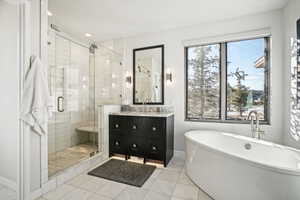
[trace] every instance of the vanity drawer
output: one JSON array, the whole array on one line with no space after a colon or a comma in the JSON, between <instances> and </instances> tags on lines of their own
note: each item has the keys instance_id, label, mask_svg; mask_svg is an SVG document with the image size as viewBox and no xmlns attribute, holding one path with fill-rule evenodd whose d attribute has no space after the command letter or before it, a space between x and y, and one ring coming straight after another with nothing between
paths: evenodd
<instances>
[{"instance_id":1,"label":"vanity drawer","mask_svg":"<svg viewBox=\"0 0 300 200\"><path fill-rule=\"evenodd\" d=\"M159 140L150 140L147 145L147 158L152 159L162 160L164 157L164 153L165 151L163 143L164 143L163 141Z\"/></svg>"},{"instance_id":2,"label":"vanity drawer","mask_svg":"<svg viewBox=\"0 0 300 200\"><path fill-rule=\"evenodd\" d=\"M145 124L145 129L147 132L147 136L154 138L158 137L162 137L165 129L165 119L161 118L157 118L152 117L154 118L148 118L145 121L144 126Z\"/></svg>"},{"instance_id":3,"label":"vanity drawer","mask_svg":"<svg viewBox=\"0 0 300 200\"><path fill-rule=\"evenodd\" d=\"M128 150L128 154L134 156L142 156L140 157L144 156L145 150L145 146L142 138L136 137L132 137L128 140L127 141L127 145L126 143Z\"/></svg>"},{"instance_id":4,"label":"vanity drawer","mask_svg":"<svg viewBox=\"0 0 300 200\"><path fill-rule=\"evenodd\" d=\"M127 153L126 149L126 145L125 141L123 137L111 136L110 135L109 142L109 151L110 153L125 154Z\"/></svg>"},{"instance_id":5,"label":"vanity drawer","mask_svg":"<svg viewBox=\"0 0 300 200\"><path fill-rule=\"evenodd\" d=\"M144 121L142 117L128 117L127 120L127 127L128 133L135 135L142 135L143 133L143 121Z\"/></svg>"},{"instance_id":6,"label":"vanity drawer","mask_svg":"<svg viewBox=\"0 0 300 200\"><path fill-rule=\"evenodd\" d=\"M109 128L111 133L114 134L120 134L120 135L125 132L126 132L127 124L127 119L125 117L119 116L109 116Z\"/></svg>"}]
</instances>

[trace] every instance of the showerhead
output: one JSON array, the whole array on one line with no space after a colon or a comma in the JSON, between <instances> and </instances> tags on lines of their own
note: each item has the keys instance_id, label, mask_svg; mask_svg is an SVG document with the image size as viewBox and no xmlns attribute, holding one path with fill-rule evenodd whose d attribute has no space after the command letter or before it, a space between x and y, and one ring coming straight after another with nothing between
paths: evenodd
<instances>
[{"instance_id":1,"label":"showerhead","mask_svg":"<svg viewBox=\"0 0 300 200\"><path fill-rule=\"evenodd\" d=\"M98 47L94 42L92 45L91 43L91 48L98 49Z\"/></svg>"},{"instance_id":2,"label":"showerhead","mask_svg":"<svg viewBox=\"0 0 300 200\"><path fill-rule=\"evenodd\" d=\"M60 30L58 26L54 24L52 24L50 25L51 29L52 29L58 32L60 32Z\"/></svg>"},{"instance_id":3,"label":"showerhead","mask_svg":"<svg viewBox=\"0 0 300 200\"><path fill-rule=\"evenodd\" d=\"M89 50L91 51L89 52L94 54L95 53L95 49L98 49L98 46L94 43L93 42L90 46Z\"/></svg>"}]
</instances>

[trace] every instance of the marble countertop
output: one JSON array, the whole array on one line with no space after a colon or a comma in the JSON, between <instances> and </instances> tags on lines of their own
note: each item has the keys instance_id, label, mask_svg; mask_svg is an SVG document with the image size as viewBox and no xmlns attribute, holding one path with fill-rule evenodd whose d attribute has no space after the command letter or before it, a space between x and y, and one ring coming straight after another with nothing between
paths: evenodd
<instances>
[{"instance_id":1,"label":"marble countertop","mask_svg":"<svg viewBox=\"0 0 300 200\"><path fill-rule=\"evenodd\" d=\"M132 116L150 117L168 117L174 115L174 113L168 112L169 113L165 112L133 112L121 111L123 112L118 112L110 113L111 115Z\"/></svg>"}]
</instances>

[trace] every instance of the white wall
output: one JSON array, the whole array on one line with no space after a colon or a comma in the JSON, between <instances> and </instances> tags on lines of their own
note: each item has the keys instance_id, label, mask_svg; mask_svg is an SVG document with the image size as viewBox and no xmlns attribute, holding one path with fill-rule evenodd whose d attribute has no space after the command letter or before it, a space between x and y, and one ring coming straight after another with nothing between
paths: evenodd
<instances>
[{"instance_id":1,"label":"white wall","mask_svg":"<svg viewBox=\"0 0 300 200\"><path fill-rule=\"evenodd\" d=\"M30 158L29 172L30 174L30 187L31 191L35 191L34 190L39 188L41 184L41 148L42 144L41 140L41 136L32 131L28 132L28 128L24 134L26 134L30 135L29 141L30 139L30 149L27 149L29 146L25 146L26 150L29 150ZM31 19L30 18L31 28L31 49L30 54L33 55L40 56L40 45L41 47L40 38L40 4L40 0L31 0L31 11L30 15ZM28 171L24 172L28 174ZM26 141L26 136L25 139Z\"/></svg>"},{"instance_id":2,"label":"white wall","mask_svg":"<svg viewBox=\"0 0 300 200\"><path fill-rule=\"evenodd\" d=\"M297 38L296 33L296 22L300 17L300 1L298 0L290 0L286 7L285 7L283 12L284 26L284 82L284 89L285 87L284 94L284 111L285 109L284 116L285 116L284 121L284 142L285 144L293 147L300 148L300 141L296 141L291 137L290 132L290 98L291 94L290 90L291 64L291 39L295 39Z\"/></svg>"},{"instance_id":3,"label":"white wall","mask_svg":"<svg viewBox=\"0 0 300 200\"><path fill-rule=\"evenodd\" d=\"M196 26L143 35L124 39L126 49L124 53L125 57L124 61L125 67L124 72L129 71L132 75L132 50L136 48L154 45L165 44L165 69L170 68L173 73L173 84L170 86L166 86L165 95L165 103L175 107L175 149L180 150L184 150L184 133L189 130L194 129L213 129L232 132L244 135L250 135L250 125L217 123L210 123L190 122L184 121L184 48L182 42L186 40L230 34L265 28L270 28L272 36L271 69L271 126L263 126L266 133L266 139L282 144L283 118L282 112L283 98L282 86L283 84L282 75L283 61L282 50L283 46L282 39L282 10L272 12L225 21L203 24ZM122 96L126 98L123 103L132 103L132 90L124 88Z\"/></svg>"},{"instance_id":4,"label":"white wall","mask_svg":"<svg viewBox=\"0 0 300 200\"><path fill-rule=\"evenodd\" d=\"M19 144L19 133L20 129L19 124L19 94L20 90L19 86L20 76L18 50L18 46L19 38L18 34L19 30L19 25L18 6L11 4L9 4L5 1L0 1L0 26L6 30L4 31L0 31L0 89L1 96L0 101L0 173L0 182L3 181L3 178L14 183L17 185L18 164L19 156L18 152Z\"/></svg>"}]
</instances>

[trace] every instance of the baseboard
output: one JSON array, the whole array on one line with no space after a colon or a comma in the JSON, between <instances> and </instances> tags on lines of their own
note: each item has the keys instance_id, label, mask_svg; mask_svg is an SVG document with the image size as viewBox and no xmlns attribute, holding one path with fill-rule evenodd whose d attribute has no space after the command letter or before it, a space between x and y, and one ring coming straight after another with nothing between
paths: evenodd
<instances>
[{"instance_id":1,"label":"baseboard","mask_svg":"<svg viewBox=\"0 0 300 200\"><path fill-rule=\"evenodd\" d=\"M183 158L185 157L185 152L184 151L174 150L174 156L184 157Z\"/></svg>"},{"instance_id":2,"label":"baseboard","mask_svg":"<svg viewBox=\"0 0 300 200\"><path fill-rule=\"evenodd\" d=\"M17 183L13 181L6 178L0 176L0 184L1 184L15 191L17 191L17 187L18 189L17 184Z\"/></svg>"}]
</instances>

